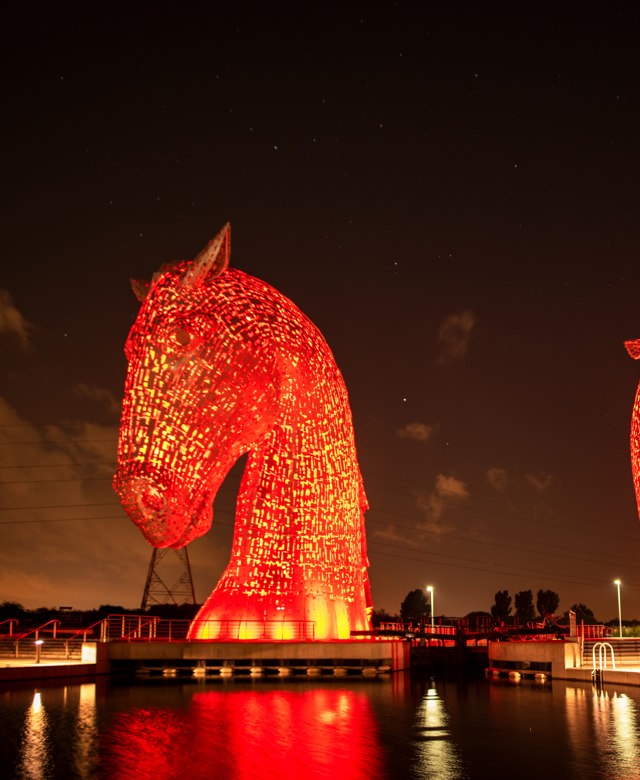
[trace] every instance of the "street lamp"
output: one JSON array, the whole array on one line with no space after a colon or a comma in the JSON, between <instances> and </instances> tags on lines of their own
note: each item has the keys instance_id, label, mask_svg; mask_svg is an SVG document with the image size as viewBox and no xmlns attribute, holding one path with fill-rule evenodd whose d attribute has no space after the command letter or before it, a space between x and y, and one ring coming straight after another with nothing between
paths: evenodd
<instances>
[{"instance_id":1,"label":"street lamp","mask_svg":"<svg viewBox=\"0 0 640 780\"><path fill-rule=\"evenodd\" d=\"M434 604L434 587L429 584L426 588L430 595L431 617L431 628L433 633L434 627L434 617L435 613Z\"/></svg>"},{"instance_id":2,"label":"street lamp","mask_svg":"<svg viewBox=\"0 0 640 780\"><path fill-rule=\"evenodd\" d=\"M613 582L617 587L618 608L619 626L619 635L622 639L622 628L621 605L621 595L620 590L621 584L621 580L617 579Z\"/></svg>"},{"instance_id":3,"label":"street lamp","mask_svg":"<svg viewBox=\"0 0 640 780\"><path fill-rule=\"evenodd\" d=\"M35 663L38 664L40 663L41 651L41 647L44 641L39 639L34 642L36 652Z\"/></svg>"}]
</instances>

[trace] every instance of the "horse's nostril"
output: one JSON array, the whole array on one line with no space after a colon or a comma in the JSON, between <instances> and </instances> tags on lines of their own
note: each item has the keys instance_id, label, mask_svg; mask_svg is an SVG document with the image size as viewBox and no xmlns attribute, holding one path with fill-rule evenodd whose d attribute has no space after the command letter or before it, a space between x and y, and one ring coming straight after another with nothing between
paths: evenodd
<instances>
[{"instance_id":1,"label":"horse's nostril","mask_svg":"<svg viewBox=\"0 0 640 780\"><path fill-rule=\"evenodd\" d=\"M163 514L166 506L166 502L165 498L159 490L152 486L147 486L138 494L138 502L145 514L158 516Z\"/></svg>"}]
</instances>

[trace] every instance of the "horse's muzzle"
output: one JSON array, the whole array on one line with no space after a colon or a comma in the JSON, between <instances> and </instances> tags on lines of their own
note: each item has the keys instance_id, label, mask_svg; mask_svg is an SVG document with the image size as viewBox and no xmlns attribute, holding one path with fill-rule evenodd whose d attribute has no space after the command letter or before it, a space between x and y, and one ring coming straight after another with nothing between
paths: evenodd
<instances>
[{"instance_id":1,"label":"horse's muzzle","mask_svg":"<svg viewBox=\"0 0 640 780\"><path fill-rule=\"evenodd\" d=\"M187 501L173 489L165 487L156 477L139 475L131 476L117 474L114 480L114 487L128 516L139 528L149 543L156 547L181 547L208 531L212 521L212 495L207 491L191 501Z\"/></svg>"},{"instance_id":2,"label":"horse's muzzle","mask_svg":"<svg viewBox=\"0 0 640 780\"><path fill-rule=\"evenodd\" d=\"M167 526L167 502L164 491L153 479L146 477L135 477L120 479L116 478L114 486L121 499L124 508L131 519L140 529L149 542L156 546L170 544L172 540L167 537L172 535Z\"/></svg>"}]
</instances>

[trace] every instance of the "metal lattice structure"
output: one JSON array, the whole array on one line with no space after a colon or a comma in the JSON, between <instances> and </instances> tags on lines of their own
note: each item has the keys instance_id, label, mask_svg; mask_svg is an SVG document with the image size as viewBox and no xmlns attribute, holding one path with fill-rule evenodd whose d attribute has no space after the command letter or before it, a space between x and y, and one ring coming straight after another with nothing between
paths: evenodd
<instances>
[{"instance_id":1,"label":"metal lattice structure","mask_svg":"<svg viewBox=\"0 0 640 780\"><path fill-rule=\"evenodd\" d=\"M229 564L191 626L190 638L225 639L228 624L242 625L240 638L264 637L266 624L277 626L272 638L285 639L294 635L301 621L312 623L315 639L349 638L351 632L369 629L371 610L364 519L367 504L356 454L351 414L345 383L329 348L319 331L291 301L265 282L229 267L230 231L228 224L195 260L163 268L150 283L133 284L142 306L126 345L129 368L126 381L114 486L127 513L154 547L180 548L208 531L212 522L212 500L233 463L243 454L249 453L237 501L234 537Z\"/></svg>"},{"instance_id":2,"label":"metal lattice structure","mask_svg":"<svg viewBox=\"0 0 640 780\"><path fill-rule=\"evenodd\" d=\"M195 592L193 582L187 547L177 549L167 548L153 548L141 604L141 609L146 610L154 605L165 604L196 604ZM174 566L164 566L167 557L177 560L179 575L172 585L168 585L168 576L175 577ZM168 562L175 564L175 560Z\"/></svg>"}]
</instances>

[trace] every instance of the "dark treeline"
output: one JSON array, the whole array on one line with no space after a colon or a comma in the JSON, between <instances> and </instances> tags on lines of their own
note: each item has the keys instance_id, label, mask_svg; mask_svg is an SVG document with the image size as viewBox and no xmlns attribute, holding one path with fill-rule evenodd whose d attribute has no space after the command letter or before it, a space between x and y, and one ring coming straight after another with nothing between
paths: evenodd
<instances>
[{"instance_id":1,"label":"dark treeline","mask_svg":"<svg viewBox=\"0 0 640 780\"><path fill-rule=\"evenodd\" d=\"M560 596L556 591L540 589L534 594L532 590L519 591L513 598L506 589L494 594L494 600L487 611L477 611L469 613L461 618L467 625L483 623L485 627L502 625L524 627L542 624L551 625L568 625L570 611L575 614L577 623L613 626L619 625L617 617L605 622L598 619L587 605L580 603L572 604L568 610L558 614ZM374 628L385 622L406 622L418 623L422 620L431 619L431 607L428 593L420 589L416 589L409 592L401 604L398 613L390 613L383 609L374 611L373 616ZM640 627L640 619L622 619L622 625L628 628ZM453 618L441 614L440 619L447 622Z\"/></svg>"},{"instance_id":2,"label":"dark treeline","mask_svg":"<svg viewBox=\"0 0 640 780\"><path fill-rule=\"evenodd\" d=\"M120 605L105 604L91 610L78 610L61 607L56 608L42 607L34 609L26 609L19 602L3 601L0 605L0 634L7 633L1 624L5 621L16 620L20 627L36 628L51 620L59 620L62 625L69 627L77 626L83 628L90 626L112 615L132 614L151 615L168 619L183 619L192 620L201 605L187 604L169 604L155 605L147 610L135 609L128 609Z\"/></svg>"}]
</instances>

